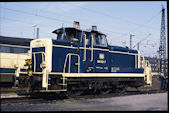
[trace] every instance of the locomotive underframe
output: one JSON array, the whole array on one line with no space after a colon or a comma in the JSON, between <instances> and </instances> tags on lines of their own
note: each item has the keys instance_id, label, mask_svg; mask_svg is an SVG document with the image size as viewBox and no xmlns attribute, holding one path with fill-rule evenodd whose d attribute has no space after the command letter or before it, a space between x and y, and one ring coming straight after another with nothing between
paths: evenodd
<instances>
[{"instance_id":1,"label":"locomotive underframe","mask_svg":"<svg viewBox=\"0 0 169 113\"><path fill-rule=\"evenodd\" d=\"M73 74L67 73L59 74L49 73L48 76L48 84L47 88L43 88L42 86L43 86L42 74L37 73L35 74L34 72L33 76L28 76L24 74L21 74L20 77L20 87L25 88L25 87L28 89L27 92L67 92L91 90L98 90L105 91L109 89L113 90L112 91L117 89L118 88L126 86L135 87L139 87L144 85L144 77L142 76L133 76L129 75L131 76L116 77L120 75L118 75L113 77L111 75L110 77L106 76L100 76L104 74L102 73L97 73L97 76L100 75L99 77L94 76L94 73L89 74L89 73L84 74L76 73L71 73ZM109 73L105 74L108 75L109 75ZM127 74L122 74L125 75ZM86 78L85 76L86 74ZM90 78L89 76L90 74ZM28 84L25 84L26 83Z\"/></svg>"}]
</instances>

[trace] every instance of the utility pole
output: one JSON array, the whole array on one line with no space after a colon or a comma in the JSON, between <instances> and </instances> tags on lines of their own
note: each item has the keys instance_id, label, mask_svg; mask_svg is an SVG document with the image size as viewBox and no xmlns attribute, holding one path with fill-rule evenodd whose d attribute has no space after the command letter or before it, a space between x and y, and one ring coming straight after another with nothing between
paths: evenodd
<instances>
[{"instance_id":1,"label":"utility pole","mask_svg":"<svg viewBox=\"0 0 169 113\"><path fill-rule=\"evenodd\" d=\"M152 33L149 34L142 40L137 43L137 49L138 51L141 43L142 42L148 38L151 34ZM135 47L134 45L133 48Z\"/></svg>"},{"instance_id":2,"label":"utility pole","mask_svg":"<svg viewBox=\"0 0 169 113\"><path fill-rule=\"evenodd\" d=\"M130 34L130 49L132 49L132 37L136 35L134 35Z\"/></svg>"},{"instance_id":3,"label":"utility pole","mask_svg":"<svg viewBox=\"0 0 169 113\"><path fill-rule=\"evenodd\" d=\"M37 28L37 39L39 39L39 28Z\"/></svg>"},{"instance_id":4,"label":"utility pole","mask_svg":"<svg viewBox=\"0 0 169 113\"><path fill-rule=\"evenodd\" d=\"M168 76L166 72L166 40L165 25L165 10L163 6L162 5L162 10L161 25L160 40L159 52L160 66L159 73L161 77L161 84L160 88L162 89L166 89L167 88L166 77Z\"/></svg>"},{"instance_id":5,"label":"utility pole","mask_svg":"<svg viewBox=\"0 0 169 113\"><path fill-rule=\"evenodd\" d=\"M31 26L34 28L33 35L33 39L35 39L35 27L38 25L34 24Z\"/></svg>"},{"instance_id":6,"label":"utility pole","mask_svg":"<svg viewBox=\"0 0 169 113\"><path fill-rule=\"evenodd\" d=\"M137 43L137 50L139 50L139 46L141 42L139 43Z\"/></svg>"}]
</instances>

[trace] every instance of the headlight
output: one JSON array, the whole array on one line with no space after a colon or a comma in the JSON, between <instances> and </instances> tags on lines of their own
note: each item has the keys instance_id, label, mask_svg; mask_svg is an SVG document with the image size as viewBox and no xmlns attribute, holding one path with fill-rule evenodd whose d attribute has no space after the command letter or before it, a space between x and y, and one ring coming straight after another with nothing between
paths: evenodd
<instances>
[{"instance_id":1,"label":"headlight","mask_svg":"<svg viewBox=\"0 0 169 113\"><path fill-rule=\"evenodd\" d=\"M45 67L46 69L46 64L47 63L43 62L40 64L40 67L44 69Z\"/></svg>"}]
</instances>

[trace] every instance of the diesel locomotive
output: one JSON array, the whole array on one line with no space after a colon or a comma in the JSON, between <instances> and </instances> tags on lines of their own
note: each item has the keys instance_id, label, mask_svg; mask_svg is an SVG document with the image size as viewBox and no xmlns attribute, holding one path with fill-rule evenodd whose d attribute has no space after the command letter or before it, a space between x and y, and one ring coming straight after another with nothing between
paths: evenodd
<instances>
[{"instance_id":1,"label":"diesel locomotive","mask_svg":"<svg viewBox=\"0 0 169 113\"><path fill-rule=\"evenodd\" d=\"M138 87L146 85L151 85L152 82L151 77L151 68L148 62L143 59L145 58L141 56L139 51L130 49L126 47L114 46L108 44L106 36L104 33L98 31L96 26L92 26L92 30L81 30L79 26L79 22L74 22L74 27L63 27L59 29L52 31L57 35L57 39L35 39L30 42L31 59L26 59L27 72L20 72L19 81L19 87L26 88L28 92L67 92L90 91L101 91L105 92L109 90L114 91L120 91L124 90L127 86L134 87Z\"/></svg>"}]
</instances>

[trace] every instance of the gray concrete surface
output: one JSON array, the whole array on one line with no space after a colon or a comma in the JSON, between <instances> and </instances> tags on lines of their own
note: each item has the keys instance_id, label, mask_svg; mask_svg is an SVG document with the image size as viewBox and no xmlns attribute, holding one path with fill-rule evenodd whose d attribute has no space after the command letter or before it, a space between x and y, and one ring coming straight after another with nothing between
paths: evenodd
<instances>
[{"instance_id":1,"label":"gray concrete surface","mask_svg":"<svg viewBox=\"0 0 169 113\"><path fill-rule=\"evenodd\" d=\"M1 103L1 110L4 111L168 111L168 92L166 93L150 94L134 95L130 96L114 97L109 98L81 99L70 99L62 100L57 101L57 100L47 103L25 103L5 104Z\"/></svg>"},{"instance_id":2,"label":"gray concrete surface","mask_svg":"<svg viewBox=\"0 0 169 113\"><path fill-rule=\"evenodd\" d=\"M2 93L4 94L0 94L0 98L16 98L27 97L25 96L21 95L23 96L16 94L18 93Z\"/></svg>"}]
</instances>

